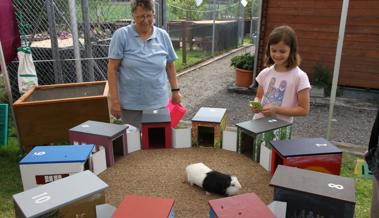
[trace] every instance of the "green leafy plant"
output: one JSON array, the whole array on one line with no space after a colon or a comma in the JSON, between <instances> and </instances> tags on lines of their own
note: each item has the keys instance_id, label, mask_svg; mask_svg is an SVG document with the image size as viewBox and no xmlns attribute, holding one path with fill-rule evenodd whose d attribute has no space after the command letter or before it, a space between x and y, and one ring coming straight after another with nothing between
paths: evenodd
<instances>
[{"instance_id":1,"label":"green leafy plant","mask_svg":"<svg viewBox=\"0 0 379 218\"><path fill-rule=\"evenodd\" d=\"M232 67L248 70L253 70L254 60L254 55L253 55L249 52L247 53L233 57L231 60L231 66L234 66Z\"/></svg>"},{"instance_id":2,"label":"green leafy plant","mask_svg":"<svg viewBox=\"0 0 379 218\"><path fill-rule=\"evenodd\" d=\"M313 82L312 80L313 85L317 85L326 88L330 88L331 86L332 81L331 74L327 67L324 65L319 63L315 65L314 70L314 75Z\"/></svg>"},{"instance_id":3,"label":"green leafy plant","mask_svg":"<svg viewBox=\"0 0 379 218\"><path fill-rule=\"evenodd\" d=\"M249 101L249 106L254 108L258 110L262 110L263 108L262 104L260 102L254 101Z\"/></svg>"},{"instance_id":4,"label":"green leafy plant","mask_svg":"<svg viewBox=\"0 0 379 218\"><path fill-rule=\"evenodd\" d=\"M333 73L330 71L328 69L325 65L319 63L314 66L314 72L313 70L314 76L312 81L312 85L318 86L324 88L324 96L329 96L331 95L332 81L332 77ZM337 85L336 96L342 96L343 94L343 88Z\"/></svg>"}]
</instances>

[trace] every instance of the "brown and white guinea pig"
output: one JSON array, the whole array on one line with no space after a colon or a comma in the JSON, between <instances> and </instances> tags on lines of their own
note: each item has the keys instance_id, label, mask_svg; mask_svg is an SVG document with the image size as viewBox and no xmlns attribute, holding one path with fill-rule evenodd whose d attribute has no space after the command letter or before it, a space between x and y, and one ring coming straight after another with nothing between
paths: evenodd
<instances>
[{"instance_id":1,"label":"brown and white guinea pig","mask_svg":"<svg viewBox=\"0 0 379 218\"><path fill-rule=\"evenodd\" d=\"M186 167L187 179L191 185L195 184L200 187L204 189L208 193L213 193L226 196L236 195L240 190L242 188L236 176L232 176L215 171L212 170L202 163L194 163L196 164L191 164Z\"/></svg>"}]
</instances>

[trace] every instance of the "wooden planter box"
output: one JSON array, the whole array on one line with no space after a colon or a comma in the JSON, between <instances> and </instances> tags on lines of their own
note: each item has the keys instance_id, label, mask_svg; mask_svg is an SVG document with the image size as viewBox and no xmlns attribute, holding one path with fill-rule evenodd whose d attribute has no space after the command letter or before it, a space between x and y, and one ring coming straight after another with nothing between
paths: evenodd
<instances>
[{"instance_id":1,"label":"wooden planter box","mask_svg":"<svg viewBox=\"0 0 379 218\"><path fill-rule=\"evenodd\" d=\"M16 101L13 105L21 143L26 151L30 151L33 146L54 143L68 142L68 130L73 127L88 120L100 121L105 122L110 122L110 118L108 106L108 85L106 81L99 81L97 82L89 82L48 85L38 86L28 91Z\"/></svg>"}]
</instances>

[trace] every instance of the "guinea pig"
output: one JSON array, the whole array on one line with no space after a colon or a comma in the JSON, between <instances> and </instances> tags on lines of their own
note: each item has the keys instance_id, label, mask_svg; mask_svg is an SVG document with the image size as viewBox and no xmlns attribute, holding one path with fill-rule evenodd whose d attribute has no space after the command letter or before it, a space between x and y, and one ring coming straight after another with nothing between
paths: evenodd
<instances>
[{"instance_id":1,"label":"guinea pig","mask_svg":"<svg viewBox=\"0 0 379 218\"><path fill-rule=\"evenodd\" d=\"M241 186L236 176L232 176L216 171L212 170L202 163L194 163L196 164L191 164L186 167L187 179L191 185L195 184L205 190L207 194L209 193L213 193L226 196L236 195L242 187Z\"/></svg>"}]
</instances>

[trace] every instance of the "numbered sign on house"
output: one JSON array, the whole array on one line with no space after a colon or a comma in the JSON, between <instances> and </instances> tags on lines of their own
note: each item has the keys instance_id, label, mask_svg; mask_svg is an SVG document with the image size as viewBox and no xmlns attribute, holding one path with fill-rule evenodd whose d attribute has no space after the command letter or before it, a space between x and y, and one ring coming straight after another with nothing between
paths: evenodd
<instances>
[{"instance_id":1,"label":"numbered sign on house","mask_svg":"<svg viewBox=\"0 0 379 218\"><path fill-rule=\"evenodd\" d=\"M323 217L346 218L353 218L354 214L356 198L355 195L355 179L323 173L291 167L279 165L276 170L274 175L271 180L270 185L274 187L274 193L273 200L278 201L287 202L287 208L286 217L298 217L301 213L303 217Z\"/></svg>"},{"instance_id":2,"label":"numbered sign on house","mask_svg":"<svg viewBox=\"0 0 379 218\"><path fill-rule=\"evenodd\" d=\"M16 216L17 218L30 217L96 217L96 205L103 204L105 203L105 197L104 190L109 186L90 171L84 171L73 175L26 191L13 195Z\"/></svg>"}]
</instances>

